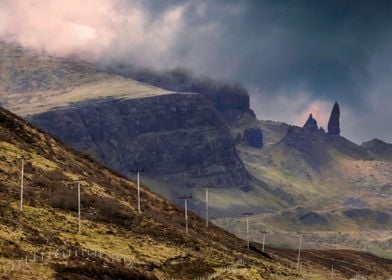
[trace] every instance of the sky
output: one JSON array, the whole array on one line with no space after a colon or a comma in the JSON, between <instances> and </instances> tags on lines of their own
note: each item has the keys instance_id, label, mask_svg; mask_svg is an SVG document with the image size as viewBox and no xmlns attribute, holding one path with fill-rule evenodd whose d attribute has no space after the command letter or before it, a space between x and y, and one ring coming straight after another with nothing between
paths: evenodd
<instances>
[{"instance_id":1,"label":"sky","mask_svg":"<svg viewBox=\"0 0 392 280\"><path fill-rule=\"evenodd\" d=\"M94 63L110 64L121 62L164 70L180 67L187 68L197 75L242 83L250 91L251 105L259 119L271 119L301 125L311 112L325 129L334 101L338 101L341 106L342 135L358 143L376 138L392 142L392 29L392 1L334 0L217 0L167 1L145 0L141 1L117 0L0 0L0 38L55 55L66 56L76 56Z\"/></svg>"}]
</instances>

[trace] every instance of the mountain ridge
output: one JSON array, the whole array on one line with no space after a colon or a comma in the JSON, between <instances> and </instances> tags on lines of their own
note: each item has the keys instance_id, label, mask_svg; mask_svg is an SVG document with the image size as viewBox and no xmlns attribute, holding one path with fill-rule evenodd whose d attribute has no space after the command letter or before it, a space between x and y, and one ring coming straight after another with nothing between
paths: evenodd
<instances>
[{"instance_id":1,"label":"mountain ridge","mask_svg":"<svg viewBox=\"0 0 392 280\"><path fill-rule=\"evenodd\" d=\"M183 210L169 203L161 197L142 187L142 215L136 211L136 184L104 168L86 156L82 157L41 131L36 129L0 107L0 174L2 178L1 189L1 221L0 262L22 259L27 255L31 258L33 254L39 255L56 249L78 251L79 255L65 261L61 258L54 258L43 265L46 269L34 270L38 264L30 260L27 264L31 279L39 279L51 275L59 277L70 277L83 276L87 279L93 279L94 273L101 273L110 279L117 277L109 271L117 269L117 276L127 280L136 277L143 279L153 279L173 276L188 279L214 272L213 267L219 265L219 257L226 265L239 249L237 258L244 258L247 253L243 241L213 225L205 229L205 221L189 212L189 235L185 234ZM82 250L99 251L104 254L117 254L116 257L131 258L133 263L132 267L124 267L111 260L90 257L92 265L89 271L85 267L89 261L80 259ZM25 192L23 212L20 213L17 193L19 176L15 158L18 154L26 157L25 172ZM82 232L78 235L75 204L76 200L74 184L75 178L80 178L82 186ZM10 277L26 275L16 269L7 272ZM274 270L273 264L265 259L267 267ZM9 246L13 246L18 249L9 253ZM94 262L104 266L100 271ZM282 275L278 264L276 273ZM255 254L252 258L259 263L258 258ZM205 261L211 257L211 265ZM187 264L192 266L191 270L186 269ZM204 234L199 234L202 227ZM208 254L211 249L215 254ZM224 244L225 237L229 243ZM11 235L12 229L16 233Z\"/></svg>"}]
</instances>

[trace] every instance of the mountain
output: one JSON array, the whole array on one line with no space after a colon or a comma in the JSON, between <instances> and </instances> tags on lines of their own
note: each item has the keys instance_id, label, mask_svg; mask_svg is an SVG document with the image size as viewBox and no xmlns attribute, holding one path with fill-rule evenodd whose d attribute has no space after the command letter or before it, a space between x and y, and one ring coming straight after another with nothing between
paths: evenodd
<instances>
[{"instance_id":1,"label":"mountain","mask_svg":"<svg viewBox=\"0 0 392 280\"><path fill-rule=\"evenodd\" d=\"M169 94L155 97L132 99L122 99L112 98L91 102L87 101L64 108L46 112L29 117L32 122L78 150L87 152L106 165L123 174L131 175L131 170L138 168L144 168L149 176L160 182L180 188L198 187L209 184L218 187L230 187L247 188L247 173L238 157L229 131L222 120L203 97L197 94Z\"/></svg>"},{"instance_id":2,"label":"mountain","mask_svg":"<svg viewBox=\"0 0 392 280\"><path fill-rule=\"evenodd\" d=\"M364 147L368 150L372 157L373 157L380 160L391 161L392 159L392 144L390 144L378 139L373 139L373 140L366 142L365 142L360 145Z\"/></svg>"},{"instance_id":3,"label":"mountain","mask_svg":"<svg viewBox=\"0 0 392 280\"><path fill-rule=\"evenodd\" d=\"M124 64L120 64L100 67L103 71L130 78L171 91L182 92L192 92L199 93L208 100L226 121L231 122L239 119L245 114L255 115L253 111L250 107L250 100L248 92L242 85L215 80L205 77L204 78L196 77L190 72L185 69L178 68L173 70L161 72L135 66Z\"/></svg>"},{"instance_id":4,"label":"mountain","mask_svg":"<svg viewBox=\"0 0 392 280\"><path fill-rule=\"evenodd\" d=\"M259 240L258 231L267 229L276 233L273 242L280 245L295 246L297 239L296 235L282 245L281 232L301 230L316 231L307 244L316 248L322 247L366 249L381 255L390 255L392 248L388 231L391 225L392 159L388 154L389 144L376 142L358 145L343 137L340 131L340 106L336 103L332 111L327 132L318 127L317 121L312 114L304 127L292 126L281 122L258 120L250 108L248 93L241 87L194 77L181 71L165 73L141 72L132 73L116 70L103 70L80 60L47 56L9 44L1 43L0 101L5 107L29 120L76 149L91 156L103 164L130 178L135 178L134 168L145 168L141 178L152 189L177 204L183 203L176 197L192 193L193 199L188 204L201 216L204 212L205 191L201 186L210 185L210 215L217 224L243 237L241 213L252 212L252 239Z\"/></svg>"},{"instance_id":5,"label":"mountain","mask_svg":"<svg viewBox=\"0 0 392 280\"><path fill-rule=\"evenodd\" d=\"M184 232L184 211L143 187L141 191L141 213L137 213L136 192L135 184L101 166L87 157L76 153L44 133L7 111L0 109L0 137L1 215L0 242L1 264L6 265L7 277L28 277L32 279L54 278L59 279L93 279L98 275L106 279L148 279L180 277L182 279L190 279L212 273L221 267L233 264L240 259L246 262L236 273L251 275L269 274L271 278L286 278L293 274L292 270L266 258L256 252L247 251L243 241L213 225L206 228L204 220L189 212L189 235ZM82 211L81 234L78 235L75 179L81 179L81 199ZM20 161L17 156L23 156L26 162L24 170L24 202L23 211L19 210ZM123 265L116 258L132 259L133 265ZM8 266L12 260L15 264L14 272ZM24 269L17 269L17 265L22 265ZM25 265L26 255L29 261ZM43 264L40 256L44 256Z\"/></svg>"},{"instance_id":6,"label":"mountain","mask_svg":"<svg viewBox=\"0 0 392 280\"><path fill-rule=\"evenodd\" d=\"M304 269L299 273L295 271L296 250L283 250L267 247L268 253L262 253L260 244L252 243L248 251L244 241L210 223L209 228L205 227L205 221L189 211L189 235L184 232L184 210L175 206L160 196L152 192L145 186L141 186L141 214L137 209L137 187L134 183L106 168L84 155L75 152L50 136L9 112L0 107L0 261L3 279L194 279L198 277L213 277L217 279L292 279L296 277L321 276L329 275L330 264L336 267L336 280L360 273L369 276L390 276L392 272L392 261L359 252L334 252L343 255L329 262L325 262L331 252L318 252L319 259L309 258L315 251L304 250ZM24 193L23 211L20 210L20 172L22 155L24 159ZM75 180L79 180L81 187L81 227L78 233L77 190ZM367 263L359 268L361 262ZM350 266L344 265L349 260Z\"/></svg>"},{"instance_id":7,"label":"mountain","mask_svg":"<svg viewBox=\"0 0 392 280\"><path fill-rule=\"evenodd\" d=\"M91 65L77 60L57 58L43 55L2 42L0 51L3 59L1 65L0 95L3 106L28 119L74 148L90 155L102 163L127 176L134 176L131 170L138 168L145 168L148 179L157 190L173 198L183 193L183 189L209 184L220 188L249 189L248 174L238 156L229 130L224 121L211 104L200 94L171 92L126 78L102 72ZM169 187L163 189L162 184Z\"/></svg>"},{"instance_id":8,"label":"mountain","mask_svg":"<svg viewBox=\"0 0 392 280\"><path fill-rule=\"evenodd\" d=\"M237 143L236 147L240 157L253 178L260 179L270 187L270 191L292 204L284 209L255 214L252 223L255 228L263 228L276 233L274 240L275 244L291 246L296 242L294 238L281 243L282 237L279 232L298 230L305 230L313 233L308 240L315 247L359 248L390 256L391 248L389 229L392 225L391 181L392 177L392 157L389 152L391 145L376 139L358 146L337 133L340 129L336 115L339 107L336 103L331 115L333 132L326 132L317 126L317 122L311 114L303 127L292 126L276 122L257 121L249 118L232 125L234 131L241 136L247 127L259 127L268 140L262 149L257 149L241 142ZM216 223L235 232L241 227L239 222L234 223L228 219L219 219ZM254 238L261 238L257 233ZM377 231L376 236L370 233Z\"/></svg>"}]
</instances>

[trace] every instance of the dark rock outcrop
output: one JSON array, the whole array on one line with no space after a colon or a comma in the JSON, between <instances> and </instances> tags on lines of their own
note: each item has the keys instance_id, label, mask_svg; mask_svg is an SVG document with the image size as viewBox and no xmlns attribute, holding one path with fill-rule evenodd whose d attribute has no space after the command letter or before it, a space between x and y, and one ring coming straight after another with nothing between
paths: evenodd
<instances>
[{"instance_id":1,"label":"dark rock outcrop","mask_svg":"<svg viewBox=\"0 0 392 280\"><path fill-rule=\"evenodd\" d=\"M260 149L263 145L263 134L261 129L256 127L257 128L247 128L244 132L243 139L249 146Z\"/></svg>"},{"instance_id":2,"label":"dark rock outcrop","mask_svg":"<svg viewBox=\"0 0 392 280\"><path fill-rule=\"evenodd\" d=\"M89 101L31 116L31 121L67 144L80 151L86 152L104 164L125 175L131 175L130 170L139 167L144 167L146 171L146 176L174 187L180 192L183 187L198 187L204 184L209 184L216 187L237 187L245 189L248 187L247 173L236 152L230 132L223 120L212 107L208 101L199 94L170 94L158 96L134 99L125 99L107 98L94 101Z\"/></svg>"},{"instance_id":3,"label":"dark rock outcrop","mask_svg":"<svg viewBox=\"0 0 392 280\"><path fill-rule=\"evenodd\" d=\"M314 132L318 131L318 128L317 121L314 119L312 114L310 114L308 119L305 124L304 123L303 129L308 132Z\"/></svg>"},{"instance_id":4,"label":"dark rock outcrop","mask_svg":"<svg viewBox=\"0 0 392 280\"><path fill-rule=\"evenodd\" d=\"M328 124L328 133L332 135L340 135L340 110L339 105L336 101L335 103L332 110Z\"/></svg>"}]
</instances>

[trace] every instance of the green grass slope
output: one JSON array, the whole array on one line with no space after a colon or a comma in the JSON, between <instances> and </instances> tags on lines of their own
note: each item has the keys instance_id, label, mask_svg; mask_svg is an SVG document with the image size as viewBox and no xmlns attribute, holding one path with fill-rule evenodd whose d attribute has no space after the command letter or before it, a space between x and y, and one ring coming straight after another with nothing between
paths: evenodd
<instances>
[{"instance_id":1,"label":"green grass slope","mask_svg":"<svg viewBox=\"0 0 392 280\"><path fill-rule=\"evenodd\" d=\"M291 127L282 132L282 123L257 121L245 118L232 126L238 134L248 126L263 128L265 143L263 149L255 149L241 142L236 146L240 157L253 177L267 184L271 193L292 203L285 206L255 215L252 224L255 231L264 230L275 232L277 237L272 240L274 244L291 246L296 243L296 239L285 240L283 232L293 232L303 230L314 233L308 243L315 248L346 248L366 250L390 257L392 236L389 231L392 225L392 200L390 183L392 179L392 164L389 154L390 145L376 139L360 146L340 136L329 135L321 132L309 133L298 127ZM234 222L229 219L221 219L217 221L221 226L238 233L242 226L238 219Z\"/></svg>"}]
</instances>

